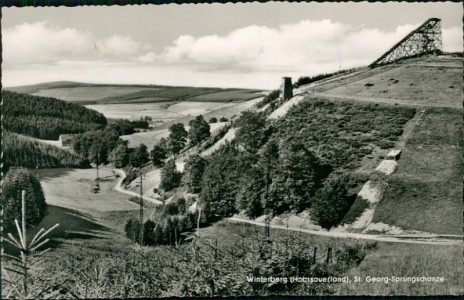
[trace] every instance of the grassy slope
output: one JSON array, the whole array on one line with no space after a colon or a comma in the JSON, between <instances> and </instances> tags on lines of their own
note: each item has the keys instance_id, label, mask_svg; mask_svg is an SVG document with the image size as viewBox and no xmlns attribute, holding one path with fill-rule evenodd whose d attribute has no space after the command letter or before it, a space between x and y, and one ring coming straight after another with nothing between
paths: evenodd
<instances>
[{"instance_id":1,"label":"grassy slope","mask_svg":"<svg viewBox=\"0 0 464 300\"><path fill-rule=\"evenodd\" d=\"M456 101L461 96L462 76L462 63L455 60L451 61L453 68L447 67L434 66L437 64L445 66L451 62L447 60L442 62L431 59L408 65L404 65L373 76L328 90L326 94L331 95L335 95L365 99L374 98L381 98L388 102L389 98L393 104L394 101L403 104L422 104L436 106L442 106L459 107L460 103ZM435 67L428 67L429 64Z\"/></svg>"},{"instance_id":2,"label":"grassy slope","mask_svg":"<svg viewBox=\"0 0 464 300\"><path fill-rule=\"evenodd\" d=\"M382 200L376 210L373 221L396 225L404 228L448 234L462 234L462 183L461 179L463 174L462 155L464 142L462 128L462 110L440 109L427 109L410 137L406 142L406 146L402 154L397 172L392 175L389 181L389 185Z\"/></svg>"}]
</instances>

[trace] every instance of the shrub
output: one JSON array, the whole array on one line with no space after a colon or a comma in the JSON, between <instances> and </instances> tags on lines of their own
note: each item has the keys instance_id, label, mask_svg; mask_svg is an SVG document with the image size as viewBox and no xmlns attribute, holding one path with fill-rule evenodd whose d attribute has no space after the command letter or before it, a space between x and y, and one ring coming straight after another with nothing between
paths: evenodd
<instances>
[{"instance_id":1,"label":"shrub","mask_svg":"<svg viewBox=\"0 0 464 300\"><path fill-rule=\"evenodd\" d=\"M226 122L229 120L225 117L223 116L218 120L221 122Z\"/></svg>"},{"instance_id":2,"label":"shrub","mask_svg":"<svg viewBox=\"0 0 464 300\"><path fill-rule=\"evenodd\" d=\"M209 123L217 123L218 121L216 117L213 117L209 119Z\"/></svg>"},{"instance_id":3,"label":"shrub","mask_svg":"<svg viewBox=\"0 0 464 300\"><path fill-rule=\"evenodd\" d=\"M393 148L395 144L394 142L390 141L383 140L378 142L377 141L377 145L382 149L386 149Z\"/></svg>"}]
</instances>

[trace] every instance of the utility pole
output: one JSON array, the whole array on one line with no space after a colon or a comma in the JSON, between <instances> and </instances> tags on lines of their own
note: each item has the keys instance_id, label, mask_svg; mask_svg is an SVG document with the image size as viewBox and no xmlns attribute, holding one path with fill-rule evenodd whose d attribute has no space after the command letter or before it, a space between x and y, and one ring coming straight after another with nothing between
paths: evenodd
<instances>
[{"instance_id":1,"label":"utility pole","mask_svg":"<svg viewBox=\"0 0 464 300\"><path fill-rule=\"evenodd\" d=\"M143 181L142 177L143 175L140 169L140 203L140 222L143 223Z\"/></svg>"},{"instance_id":2,"label":"utility pole","mask_svg":"<svg viewBox=\"0 0 464 300\"><path fill-rule=\"evenodd\" d=\"M143 220L143 186L142 171L141 166L139 170L140 180L140 197L139 206L140 222L140 226L141 230L140 235L140 245L143 245L143 235L144 231Z\"/></svg>"},{"instance_id":3,"label":"utility pole","mask_svg":"<svg viewBox=\"0 0 464 300\"><path fill-rule=\"evenodd\" d=\"M96 179L98 185L99 177L99 151L97 151L96 160L96 173L97 177Z\"/></svg>"},{"instance_id":4,"label":"utility pole","mask_svg":"<svg viewBox=\"0 0 464 300\"><path fill-rule=\"evenodd\" d=\"M266 177L265 196L265 202L266 200L265 206L268 202L269 204L269 189L270 169L270 157L268 153L266 163L267 163L266 168ZM267 240L268 238L268 243L270 240L270 223L272 216L271 214L271 216L267 218L266 223L265 229Z\"/></svg>"}]
</instances>

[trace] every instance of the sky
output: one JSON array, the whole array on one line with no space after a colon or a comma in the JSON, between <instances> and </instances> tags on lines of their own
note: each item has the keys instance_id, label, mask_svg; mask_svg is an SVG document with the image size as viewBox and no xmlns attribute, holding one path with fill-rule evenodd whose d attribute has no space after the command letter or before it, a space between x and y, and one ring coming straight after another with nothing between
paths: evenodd
<instances>
[{"instance_id":1,"label":"sky","mask_svg":"<svg viewBox=\"0 0 464 300\"><path fill-rule=\"evenodd\" d=\"M443 51L463 51L462 4L449 2L431 3L352 3L271 3L162 5L56 8L2 8L2 85L8 87L54 81L72 81L93 83L150 84L271 89L277 89L283 76L292 77L309 76L348 68L368 65L428 18L437 17L442 19Z\"/></svg>"}]
</instances>

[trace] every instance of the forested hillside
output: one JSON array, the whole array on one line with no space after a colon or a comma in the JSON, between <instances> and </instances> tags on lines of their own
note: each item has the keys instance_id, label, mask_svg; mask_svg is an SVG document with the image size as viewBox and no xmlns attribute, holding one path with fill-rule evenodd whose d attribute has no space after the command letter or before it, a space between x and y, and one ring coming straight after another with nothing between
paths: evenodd
<instances>
[{"instance_id":1,"label":"forested hillside","mask_svg":"<svg viewBox=\"0 0 464 300\"><path fill-rule=\"evenodd\" d=\"M187 159L182 182L186 186L178 185L174 188L183 189L195 185L199 200L207 221L213 221L243 211L250 217L255 218L265 214L274 216L291 211L298 212L309 209L313 220L323 227L328 229L339 224L355 200L358 187L363 183L364 179L352 174L354 170L359 167L364 157L371 158L373 150L393 148L398 137L403 133L403 127L415 114L416 110L412 108L370 104L357 104L314 99L309 99L288 111L286 117L274 121L266 119L266 113L245 111L232 123L236 130L235 140L225 144L216 152L199 164L191 157ZM161 175L161 181L170 173L166 164ZM193 183L192 177L199 178L200 186ZM179 223L178 231L183 232L185 226Z\"/></svg>"},{"instance_id":2,"label":"forested hillside","mask_svg":"<svg viewBox=\"0 0 464 300\"><path fill-rule=\"evenodd\" d=\"M4 130L3 133L3 141L4 173L11 167L21 167L33 169L38 168L78 167L88 167L89 163L78 155L66 150L50 145L33 140L29 138L17 135Z\"/></svg>"},{"instance_id":3,"label":"forested hillside","mask_svg":"<svg viewBox=\"0 0 464 300\"><path fill-rule=\"evenodd\" d=\"M42 139L57 140L60 134L69 133L80 133L91 130L96 130L105 127L107 120L102 114L79 105L70 103L52 98L39 97L35 96L7 91L2 91L3 111L4 120L3 125L6 130L16 133Z\"/></svg>"}]
</instances>

